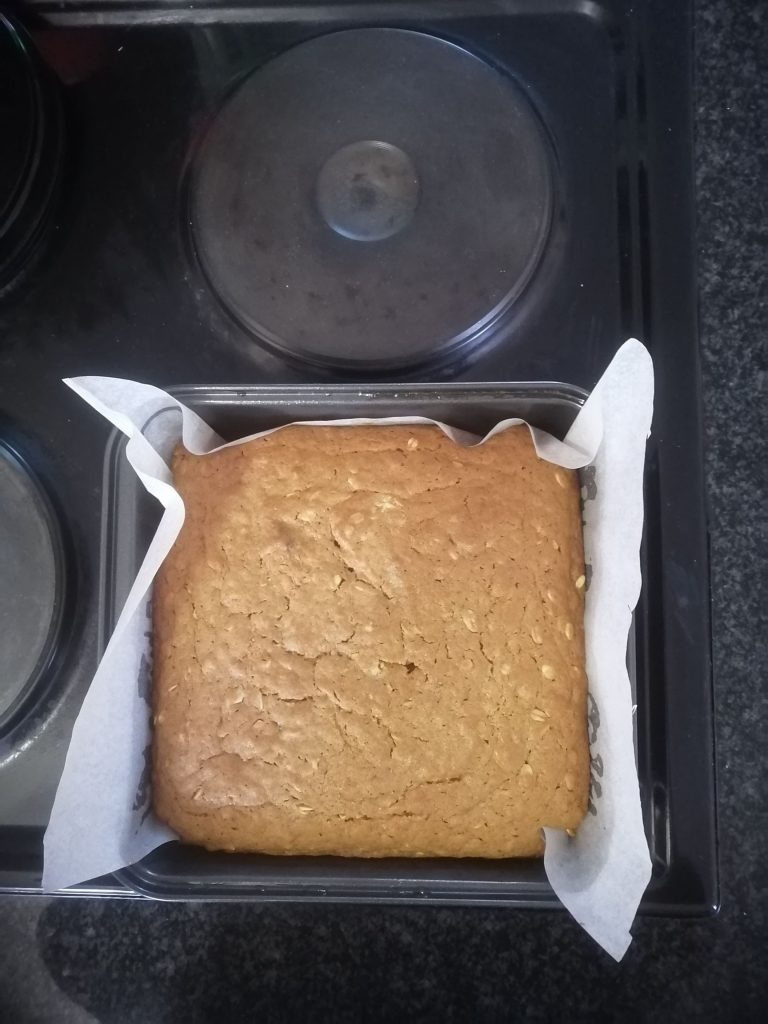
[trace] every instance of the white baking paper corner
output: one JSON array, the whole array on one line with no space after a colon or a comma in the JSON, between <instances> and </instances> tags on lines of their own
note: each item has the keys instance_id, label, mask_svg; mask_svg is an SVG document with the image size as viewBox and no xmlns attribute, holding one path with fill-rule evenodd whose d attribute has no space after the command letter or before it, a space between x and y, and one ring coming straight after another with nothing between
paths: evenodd
<instances>
[{"instance_id":1,"label":"white baking paper corner","mask_svg":"<svg viewBox=\"0 0 768 1024\"><path fill-rule=\"evenodd\" d=\"M547 828L544 867L554 891L576 919L617 961L632 941L629 930L652 871L642 820L633 738L633 704L626 662L628 629L640 589L639 549L643 522L643 467L653 405L653 373L650 355L634 338L621 347L562 442L531 428L538 455L554 463L583 471L584 544L587 573L585 628L589 697L588 720L591 762L589 810L575 837ZM125 454L146 488L164 507L162 518L78 715L44 841L43 889L54 892L113 872L135 862L175 835L152 815L149 791L151 634L149 614L152 580L183 525L184 509L166 462L179 440L199 455L221 446L221 439L193 412L156 387L112 378L82 377L64 382L129 437ZM336 424L430 423L419 416L384 419L331 421ZM439 424L459 444L483 443L481 439ZM521 421L508 420L497 425L487 437Z\"/></svg>"}]
</instances>

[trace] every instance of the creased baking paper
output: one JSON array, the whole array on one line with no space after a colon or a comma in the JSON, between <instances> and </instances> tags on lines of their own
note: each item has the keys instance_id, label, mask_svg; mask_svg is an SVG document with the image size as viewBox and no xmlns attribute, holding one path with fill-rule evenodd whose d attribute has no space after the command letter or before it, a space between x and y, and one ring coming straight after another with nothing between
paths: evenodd
<instances>
[{"instance_id":1,"label":"creased baking paper","mask_svg":"<svg viewBox=\"0 0 768 1024\"><path fill-rule=\"evenodd\" d=\"M584 536L588 582L585 615L591 763L590 810L574 839L557 830L546 829L545 870L556 894L579 923L616 959L621 959L631 939L629 930L652 871L642 821L633 740L633 706L626 664L627 635L640 588L639 549L643 519L642 484L645 449L652 414L653 376L650 355L640 343L631 339L621 347L562 442L534 428L530 429L540 457L568 468L583 468ZM149 811L148 781L150 656L149 606L153 577L181 529L184 517L183 501L173 487L167 460L180 439L192 453L204 454L221 446L221 440L196 414L156 387L113 378L82 377L65 381L82 398L128 436L126 455L145 487L164 507L162 518L77 718L45 839L43 887L52 892L103 875L135 862L175 835ZM332 420L337 424L429 423L422 418ZM438 425L459 444L483 443L483 439ZM521 421L500 422L487 437Z\"/></svg>"}]
</instances>

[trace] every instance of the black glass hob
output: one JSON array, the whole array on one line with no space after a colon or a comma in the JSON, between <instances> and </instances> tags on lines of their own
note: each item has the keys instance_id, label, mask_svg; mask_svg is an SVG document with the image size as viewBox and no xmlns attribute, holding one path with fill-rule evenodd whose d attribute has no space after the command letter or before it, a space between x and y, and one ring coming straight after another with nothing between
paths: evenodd
<instances>
[{"instance_id":1,"label":"black glass hob","mask_svg":"<svg viewBox=\"0 0 768 1024\"><path fill-rule=\"evenodd\" d=\"M639 336L655 359L657 398L647 460L643 584L630 653L636 686L638 771L654 874L642 907L649 912L702 915L718 907L706 513L703 492L693 227L690 8L657 0L469 2L206 4L34 1L0 22L0 435L0 886L25 891L39 887L43 834L75 715L96 665L108 567L103 525L114 447L107 426L60 382L87 373L127 377L170 387L358 384L374 393L383 384L561 381L588 392L624 339ZM81 888L90 894L131 892L125 877L101 879ZM364 898L399 899L393 891Z\"/></svg>"}]
</instances>

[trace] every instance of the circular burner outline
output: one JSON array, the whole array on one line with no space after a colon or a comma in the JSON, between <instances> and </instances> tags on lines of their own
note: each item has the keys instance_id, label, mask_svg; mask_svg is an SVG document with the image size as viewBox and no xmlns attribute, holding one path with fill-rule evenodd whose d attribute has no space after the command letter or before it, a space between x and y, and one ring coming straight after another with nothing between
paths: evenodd
<instances>
[{"instance_id":1,"label":"circular burner outline","mask_svg":"<svg viewBox=\"0 0 768 1024\"><path fill-rule=\"evenodd\" d=\"M248 342L257 344L289 365L344 374L377 375L383 373L411 373L427 366L444 373L449 364L478 355L499 336L497 329L508 321L513 322L529 315L520 306L520 300L546 263L563 199L558 183L558 162L552 134L536 105L510 69L486 55L433 32L389 26L348 27L302 40L240 76L227 90L219 101L206 126L190 147L181 183L180 195L185 247L191 263L199 273L216 304L230 320L242 329ZM532 255L513 286L497 304L468 328L454 335L450 342L411 357L356 360L291 348L275 333L261 324L257 330L221 294L209 272L195 236L193 198L197 167L217 118L248 80L274 61L282 58L292 51L325 38L372 31L427 37L454 49L499 75L524 109L538 138L545 180L546 206Z\"/></svg>"},{"instance_id":2,"label":"circular burner outline","mask_svg":"<svg viewBox=\"0 0 768 1024\"><path fill-rule=\"evenodd\" d=\"M25 482L50 539L53 562L54 588L53 606L46 636L34 665L26 680L0 717L0 765L13 758L23 746L29 728L40 720L33 715L49 694L53 676L52 669L54 660L61 650L61 639L68 594L67 562L65 540L61 524L53 504L40 478L14 444L0 436L0 459L6 460Z\"/></svg>"},{"instance_id":3,"label":"circular burner outline","mask_svg":"<svg viewBox=\"0 0 768 1024\"><path fill-rule=\"evenodd\" d=\"M24 76L29 107L30 139L24 167L20 174L2 226L7 252L0 252L0 296L4 297L25 280L43 254L45 243L51 231L62 185L65 144L64 114L57 82L38 54L25 29L10 14L0 12L0 31L5 32L19 59L25 61Z\"/></svg>"}]
</instances>

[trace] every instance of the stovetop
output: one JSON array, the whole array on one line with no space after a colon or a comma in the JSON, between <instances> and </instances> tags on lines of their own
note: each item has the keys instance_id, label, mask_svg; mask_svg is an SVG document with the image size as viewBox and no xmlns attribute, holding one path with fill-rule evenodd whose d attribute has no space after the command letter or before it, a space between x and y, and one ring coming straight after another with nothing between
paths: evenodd
<instances>
[{"instance_id":1,"label":"stovetop","mask_svg":"<svg viewBox=\"0 0 768 1024\"><path fill-rule=\"evenodd\" d=\"M625 337L639 336L653 353L658 397L648 455L643 595L637 612L638 762L651 765L654 783L643 796L655 874L646 906L659 911L703 912L717 904L706 522L703 500L693 244L690 95L690 13L686 4L610 2L448 3L423 1L391 5L236 4L223 9L201 4L31 3L20 13L62 105L65 149L50 226L36 262L0 297L0 442L8 472L25 481L46 539L40 561L55 566L58 580L32 680L0 712L0 885L31 890L40 883L42 838L74 718L96 663L106 426L62 385L60 378L93 373L139 379L163 386L351 382L561 380L589 390ZM474 106L461 107L461 81L445 90L407 85L432 58L418 52L399 78L391 67L392 99L379 87L370 130L352 137L379 140L384 121L394 134L407 102L432 104L410 148L425 142L417 166L449 167L451 180L513 158L502 148L483 149L514 106L518 135L543 153L526 187L528 198L548 179L517 282L488 289L456 332L402 350L422 303L432 309L448 283L461 293L470 272L499 273L506 261L505 198L488 189L496 218L473 185L469 214L453 199L436 215L465 227L438 235L443 258L428 288L404 291L421 271L406 247L380 277L358 275L372 297L406 267L387 302L369 331L357 286L322 295L310 341L285 349L297 303L282 304L279 318L256 323L246 281L234 299L220 281L232 279L225 243L208 259L205 234L224 222L237 243L243 219L220 200L222 184L213 174L213 212L197 199L221 118L266 73L308 46L327 47L328 34L383 31L456 49L469 71L497 75L508 93L495 100L481 89ZM314 121L332 120L332 108L323 106L323 81L333 63L321 50L287 100L274 83L247 147L249 161L276 161L269 189L255 181L245 200L278 203L292 181L319 178L294 151ZM394 173L405 176L403 232L361 243L347 219L331 240L344 260L347 246L399 245L412 228L409 195L419 217L435 193L429 173L412 176L409 148L394 138ZM360 348L312 349L314 341L347 331L350 314L359 318ZM273 305L286 278L264 284L265 267L285 268L285 254L273 251L253 272ZM88 891L121 891L111 878L90 886ZM338 254L329 247L316 258L325 268ZM328 156L345 149L337 132ZM344 321L335 332L327 326L330 315Z\"/></svg>"}]
</instances>

